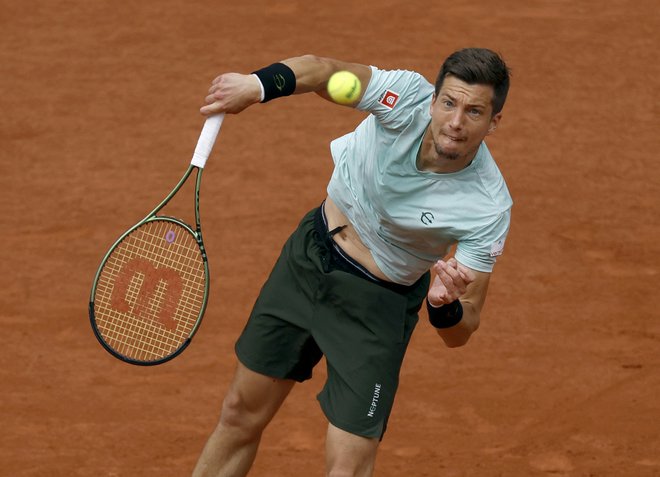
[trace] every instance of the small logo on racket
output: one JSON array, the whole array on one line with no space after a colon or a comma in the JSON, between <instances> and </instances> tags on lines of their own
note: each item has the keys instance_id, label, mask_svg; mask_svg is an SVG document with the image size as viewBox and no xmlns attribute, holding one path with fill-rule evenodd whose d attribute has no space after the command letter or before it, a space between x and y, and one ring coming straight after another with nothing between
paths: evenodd
<instances>
[{"instance_id":1,"label":"small logo on racket","mask_svg":"<svg viewBox=\"0 0 660 477\"><path fill-rule=\"evenodd\" d=\"M166 233L165 238L166 242L171 244L172 243L174 242L176 238L176 234L174 230L170 230Z\"/></svg>"}]
</instances>

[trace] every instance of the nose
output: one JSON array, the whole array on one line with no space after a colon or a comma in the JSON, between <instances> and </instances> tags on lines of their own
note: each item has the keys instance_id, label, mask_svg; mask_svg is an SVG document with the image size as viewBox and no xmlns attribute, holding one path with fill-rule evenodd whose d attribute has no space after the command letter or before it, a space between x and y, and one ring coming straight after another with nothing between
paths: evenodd
<instances>
[{"instance_id":1,"label":"nose","mask_svg":"<svg viewBox=\"0 0 660 477\"><path fill-rule=\"evenodd\" d=\"M449 122L449 126L453 129L458 130L462 129L463 121L464 118L463 113L460 108L456 108L453 112L450 118Z\"/></svg>"}]
</instances>

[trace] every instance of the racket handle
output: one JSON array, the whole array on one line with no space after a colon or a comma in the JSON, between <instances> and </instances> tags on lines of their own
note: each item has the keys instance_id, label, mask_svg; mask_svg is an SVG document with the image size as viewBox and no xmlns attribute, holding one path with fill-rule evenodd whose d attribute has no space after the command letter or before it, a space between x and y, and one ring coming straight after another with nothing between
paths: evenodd
<instances>
[{"instance_id":1,"label":"racket handle","mask_svg":"<svg viewBox=\"0 0 660 477\"><path fill-rule=\"evenodd\" d=\"M212 150L221 126L225 115L224 113L220 113L208 117L205 122L192 158L191 164L201 169L203 168Z\"/></svg>"}]
</instances>

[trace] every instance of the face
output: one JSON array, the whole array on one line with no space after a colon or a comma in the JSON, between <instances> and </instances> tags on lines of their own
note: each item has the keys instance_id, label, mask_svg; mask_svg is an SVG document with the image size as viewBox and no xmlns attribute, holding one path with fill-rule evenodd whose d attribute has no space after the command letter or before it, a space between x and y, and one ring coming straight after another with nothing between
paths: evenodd
<instances>
[{"instance_id":1,"label":"face","mask_svg":"<svg viewBox=\"0 0 660 477\"><path fill-rule=\"evenodd\" d=\"M492 100L494 91L492 86L480 85L470 85L453 76L449 75L445 79L439 92L433 99L431 106L431 134L437 160L457 161L461 160L468 163L472 160L484 138L495 130L501 117L501 112L492 117Z\"/></svg>"}]
</instances>

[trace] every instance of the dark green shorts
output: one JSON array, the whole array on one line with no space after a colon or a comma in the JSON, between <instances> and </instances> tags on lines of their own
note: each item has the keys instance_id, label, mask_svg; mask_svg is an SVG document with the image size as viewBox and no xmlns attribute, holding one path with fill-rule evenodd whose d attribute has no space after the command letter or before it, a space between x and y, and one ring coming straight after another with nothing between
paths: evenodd
<instances>
[{"instance_id":1,"label":"dark green shorts","mask_svg":"<svg viewBox=\"0 0 660 477\"><path fill-rule=\"evenodd\" d=\"M321 207L308 213L286 243L256 302L248 322L236 345L237 357L247 368L264 375L301 382L311 377L313 368L325 354L327 365L327 382L318 396L323 411L334 426L357 435L382 438L394 400L402 361L413 330L418 320L418 312L428 291L429 273L410 286L398 285L370 278L340 250L336 248L327 231Z\"/></svg>"}]
</instances>

